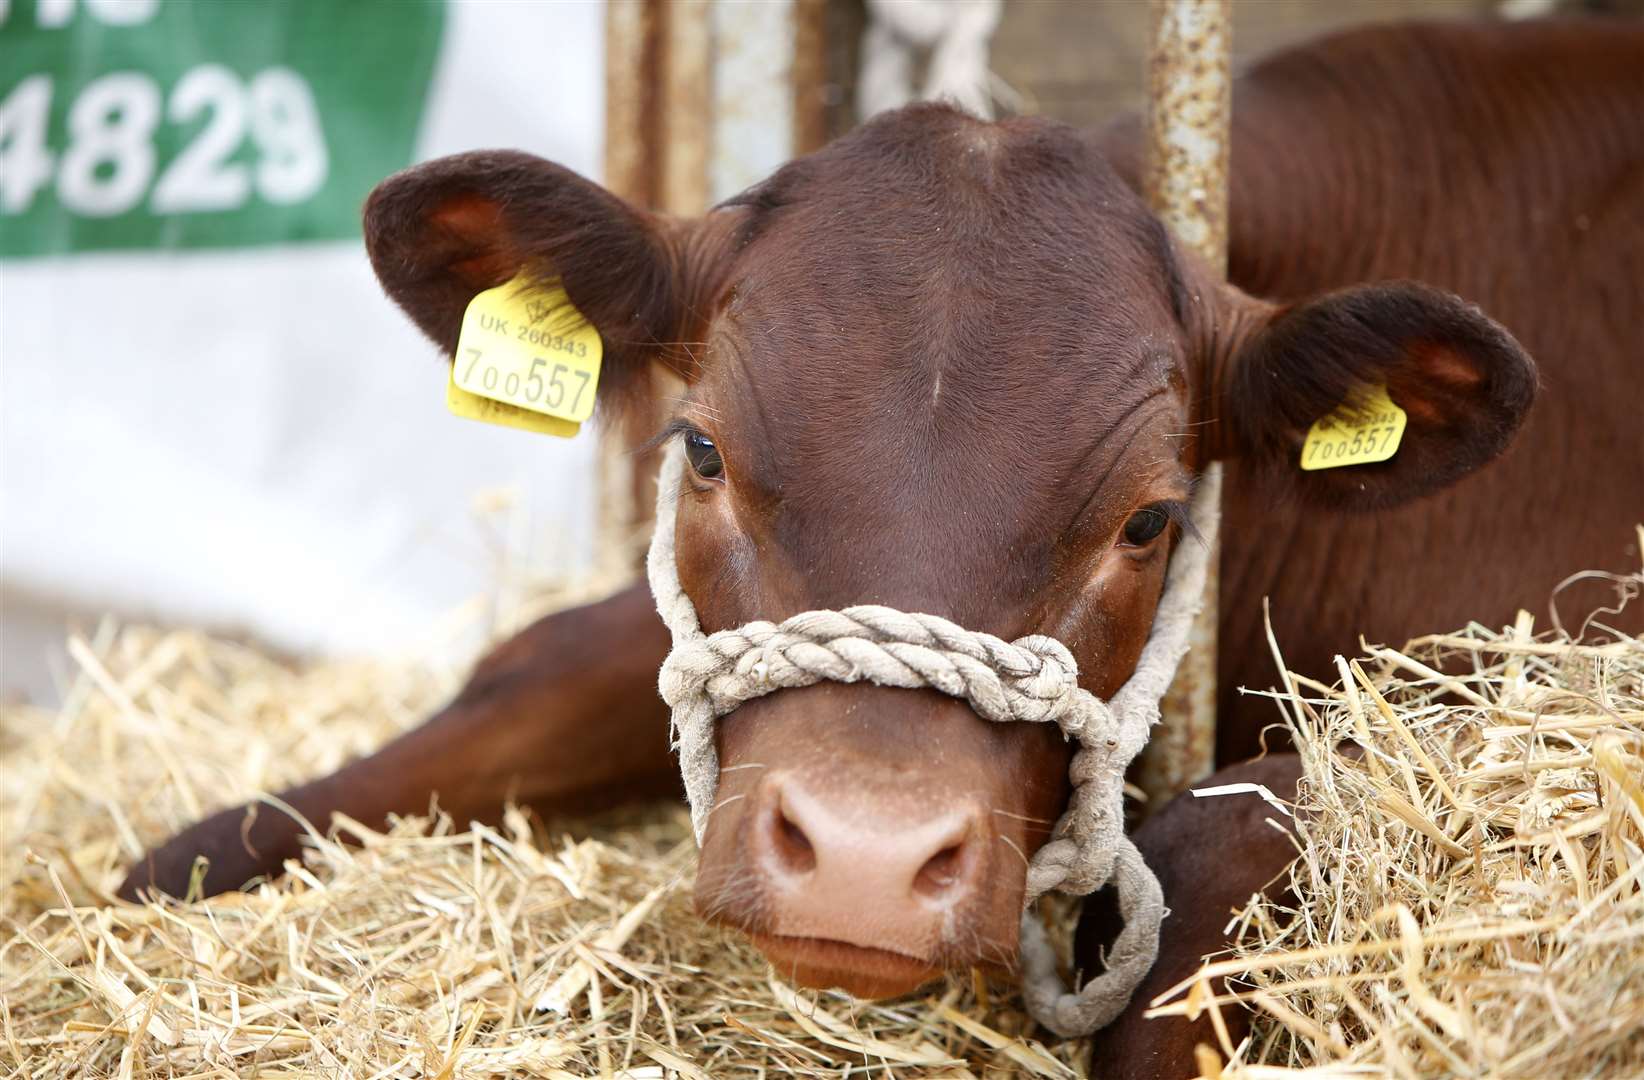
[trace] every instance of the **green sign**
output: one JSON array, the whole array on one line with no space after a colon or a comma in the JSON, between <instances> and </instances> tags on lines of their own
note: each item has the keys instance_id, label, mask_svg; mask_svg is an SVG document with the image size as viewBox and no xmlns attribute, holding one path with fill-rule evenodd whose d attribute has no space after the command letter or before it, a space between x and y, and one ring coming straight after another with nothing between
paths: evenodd
<instances>
[{"instance_id":1,"label":"green sign","mask_svg":"<svg viewBox=\"0 0 1644 1080\"><path fill-rule=\"evenodd\" d=\"M444 21L443 0L0 0L0 256L26 256L127 249L233 247L356 237L361 203L375 182L410 163Z\"/></svg>"}]
</instances>

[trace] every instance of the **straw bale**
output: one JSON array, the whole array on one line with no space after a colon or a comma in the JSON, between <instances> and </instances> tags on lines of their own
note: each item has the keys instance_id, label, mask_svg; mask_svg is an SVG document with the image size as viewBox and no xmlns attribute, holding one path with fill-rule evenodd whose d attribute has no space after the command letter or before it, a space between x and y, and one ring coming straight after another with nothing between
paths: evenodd
<instances>
[{"instance_id":1,"label":"straw bale","mask_svg":"<svg viewBox=\"0 0 1644 1080\"><path fill-rule=\"evenodd\" d=\"M1534 617L1522 611L1513 626L1498 630L1475 625L1338 662L1339 681L1327 687L1292 673L1276 698L1303 754L1304 774L1292 822L1300 855L1288 871L1288 895L1253 899L1230 923L1240 936L1236 949L1153 1001L1156 1016L1252 1006L1262 1014L1250 1040L1200 1050L1204 1075L1270 1077L1294 1069L1320 1076L1644 1077L1644 643L1606 629L1604 611L1570 633L1558 629L1536 634ZM1644 574L1613 578L1620 600L1638 600ZM1215 997L1208 979L1229 976L1230 992Z\"/></svg>"}]
</instances>

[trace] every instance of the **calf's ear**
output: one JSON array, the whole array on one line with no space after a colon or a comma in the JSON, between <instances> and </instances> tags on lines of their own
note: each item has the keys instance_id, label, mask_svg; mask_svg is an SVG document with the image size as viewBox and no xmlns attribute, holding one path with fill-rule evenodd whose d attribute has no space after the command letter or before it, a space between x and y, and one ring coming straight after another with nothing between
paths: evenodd
<instances>
[{"instance_id":1,"label":"calf's ear","mask_svg":"<svg viewBox=\"0 0 1644 1080\"><path fill-rule=\"evenodd\" d=\"M692 227L638 209L590 181L549 161L516 151L481 151L450 156L410 168L383 181L368 198L364 211L364 235L371 263L386 292L448 356L454 353L466 306L480 292L524 274L542 286L561 285L574 306L600 332L604 347L601 398L642 383L652 361L671 359L660 343L679 340L683 314L691 305L692 270L679 255L681 238Z\"/></svg>"},{"instance_id":2,"label":"calf's ear","mask_svg":"<svg viewBox=\"0 0 1644 1080\"><path fill-rule=\"evenodd\" d=\"M1300 501L1332 509L1376 509L1394 506L1445 487L1492 460L1506 448L1531 406L1538 382L1533 361L1505 329L1459 297L1418 283L1394 282L1344 289L1292 306L1269 305L1226 289L1220 370L1215 373L1219 456L1241 458L1290 488ZM1307 472L1300 467L1302 448L1311 425L1363 391L1379 385L1407 415L1407 425L1395 455L1384 461Z\"/></svg>"}]
</instances>

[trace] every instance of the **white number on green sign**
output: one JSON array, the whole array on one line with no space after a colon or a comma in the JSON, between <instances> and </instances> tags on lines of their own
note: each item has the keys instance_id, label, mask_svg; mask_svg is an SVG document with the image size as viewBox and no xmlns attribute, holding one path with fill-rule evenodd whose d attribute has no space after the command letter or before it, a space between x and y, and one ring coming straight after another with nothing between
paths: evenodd
<instances>
[{"instance_id":1,"label":"white number on green sign","mask_svg":"<svg viewBox=\"0 0 1644 1080\"><path fill-rule=\"evenodd\" d=\"M254 191L274 205L300 202L317 192L327 177L328 154L311 91L301 76L277 66L257 74L246 87L228 68L207 63L189 70L174 88L165 112L168 122L185 126L206 117L206 124L165 170L152 190L152 210L165 214L230 210L245 204L254 186L247 164L230 160L249 134L257 152ZM161 117L159 89L151 77L134 71L105 74L82 89L68 112L68 140L56 169L57 194L66 209L89 218L124 214L140 202L157 168L153 139ZM24 214L51 177L53 156L45 141L52 89L50 76L33 76L20 83L0 106L0 213Z\"/></svg>"},{"instance_id":2,"label":"white number on green sign","mask_svg":"<svg viewBox=\"0 0 1644 1080\"><path fill-rule=\"evenodd\" d=\"M0 0L0 258L28 257L111 250L217 248L357 238L360 205L374 184L411 161L445 20L444 0Z\"/></svg>"}]
</instances>

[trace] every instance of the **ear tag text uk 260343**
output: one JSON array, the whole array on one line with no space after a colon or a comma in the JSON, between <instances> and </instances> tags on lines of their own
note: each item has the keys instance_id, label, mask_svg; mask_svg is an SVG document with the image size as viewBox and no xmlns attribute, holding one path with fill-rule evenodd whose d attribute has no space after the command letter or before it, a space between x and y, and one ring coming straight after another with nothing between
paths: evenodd
<instances>
[{"instance_id":1,"label":"ear tag text uk 260343","mask_svg":"<svg viewBox=\"0 0 1644 1080\"><path fill-rule=\"evenodd\" d=\"M458 416L563 437L574 436L593 411L602 355L602 343L597 331L572 304L561 287L537 288L522 275L475 296L466 309L447 388L447 408Z\"/></svg>"},{"instance_id":2,"label":"ear tag text uk 260343","mask_svg":"<svg viewBox=\"0 0 1644 1080\"><path fill-rule=\"evenodd\" d=\"M1406 412L1391 400L1384 385L1364 388L1311 426L1303 443L1300 463L1302 470L1309 471L1385 461L1393 456L1398 448L1407 423Z\"/></svg>"}]
</instances>

